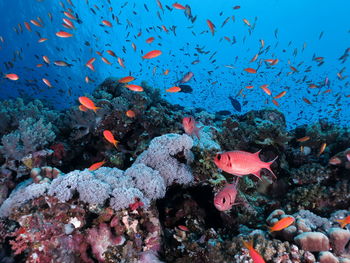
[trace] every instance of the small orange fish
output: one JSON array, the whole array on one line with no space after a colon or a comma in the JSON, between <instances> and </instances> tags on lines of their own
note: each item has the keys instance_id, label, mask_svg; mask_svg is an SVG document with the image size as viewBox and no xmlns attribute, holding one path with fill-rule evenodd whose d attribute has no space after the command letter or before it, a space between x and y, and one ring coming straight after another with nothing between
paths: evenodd
<instances>
[{"instance_id":1,"label":"small orange fish","mask_svg":"<svg viewBox=\"0 0 350 263\"><path fill-rule=\"evenodd\" d=\"M110 55L114 57L117 57L115 53L111 50L107 50L106 52Z\"/></svg>"},{"instance_id":2,"label":"small orange fish","mask_svg":"<svg viewBox=\"0 0 350 263\"><path fill-rule=\"evenodd\" d=\"M30 22L34 25L38 27L42 27L42 25L37 21L33 19L34 20L30 20Z\"/></svg>"},{"instance_id":3,"label":"small orange fish","mask_svg":"<svg viewBox=\"0 0 350 263\"><path fill-rule=\"evenodd\" d=\"M60 31L56 33L56 36L63 38L73 37L72 36L74 35L64 31Z\"/></svg>"},{"instance_id":4,"label":"small orange fish","mask_svg":"<svg viewBox=\"0 0 350 263\"><path fill-rule=\"evenodd\" d=\"M132 47L134 50L135 52L137 48L135 44L133 43L132 42Z\"/></svg>"},{"instance_id":5,"label":"small orange fish","mask_svg":"<svg viewBox=\"0 0 350 263\"><path fill-rule=\"evenodd\" d=\"M295 67L291 66L290 65L291 70L295 72L299 72L298 71Z\"/></svg>"},{"instance_id":6,"label":"small orange fish","mask_svg":"<svg viewBox=\"0 0 350 263\"><path fill-rule=\"evenodd\" d=\"M286 96L284 95L288 92L286 91L282 91L282 92L275 96L274 99L278 99L284 97L282 96Z\"/></svg>"},{"instance_id":7,"label":"small orange fish","mask_svg":"<svg viewBox=\"0 0 350 263\"><path fill-rule=\"evenodd\" d=\"M71 14L70 12L66 11L62 12L64 13L64 15L71 19L76 20L76 17Z\"/></svg>"},{"instance_id":8,"label":"small orange fish","mask_svg":"<svg viewBox=\"0 0 350 263\"><path fill-rule=\"evenodd\" d=\"M166 75L168 75L169 71L170 70L166 69L163 74Z\"/></svg>"},{"instance_id":9,"label":"small orange fish","mask_svg":"<svg viewBox=\"0 0 350 263\"><path fill-rule=\"evenodd\" d=\"M247 86L244 88L250 89L254 88L254 86Z\"/></svg>"},{"instance_id":10,"label":"small orange fish","mask_svg":"<svg viewBox=\"0 0 350 263\"><path fill-rule=\"evenodd\" d=\"M111 27L112 27L112 23L107 20L103 20L102 23L103 24L106 26Z\"/></svg>"},{"instance_id":11,"label":"small orange fish","mask_svg":"<svg viewBox=\"0 0 350 263\"><path fill-rule=\"evenodd\" d=\"M163 30L167 33L168 33L168 29L163 25L161 26Z\"/></svg>"},{"instance_id":12,"label":"small orange fish","mask_svg":"<svg viewBox=\"0 0 350 263\"><path fill-rule=\"evenodd\" d=\"M10 74L6 74L4 77L10 80L11 80L15 81L19 79L18 75L13 73L8 73Z\"/></svg>"},{"instance_id":13,"label":"small orange fish","mask_svg":"<svg viewBox=\"0 0 350 263\"><path fill-rule=\"evenodd\" d=\"M163 53L159 50L154 50L149 52L143 56L141 57L144 59L151 59L159 56Z\"/></svg>"},{"instance_id":14,"label":"small orange fish","mask_svg":"<svg viewBox=\"0 0 350 263\"><path fill-rule=\"evenodd\" d=\"M259 87L262 89L263 89L263 90L266 94L270 96L271 94L270 88L269 90L268 87L270 85L267 84L265 84Z\"/></svg>"},{"instance_id":15,"label":"small orange fish","mask_svg":"<svg viewBox=\"0 0 350 263\"><path fill-rule=\"evenodd\" d=\"M50 64L50 61L48 57L46 56L44 56L42 57L45 63Z\"/></svg>"},{"instance_id":16,"label":"small orange fish","mask_svg":"<svg viewBox=\"0 0 350 263\"><path fill-rule=\"evenodd\" d=\"M24 24L27 30L31 32L32 30L30 24L28 22L24 22Z\"/></svg>"},{"instance_id":17,"label":"small orange fish","mask_svg":"<svg viewBox=\"0 0 350 263\"><path fill-rule=\"evenodd\" d=\"M156 39L153 37L149 37L146 41L146 43L150 44Z\"/></svg>"},{"instance_id":18,"label":"small orange fish","mask_svg":"<svg viewBox=\"0 0 350 263\"><path fill-rule=\"evenodd\" d=\"M130 118L135 118L136 115L134 111L131 110L127 110L129 111L126 111L126 116Z\"/></svg>"},{"instance_id":19,"label":"small orange fish","mask_svg":"<svg viewBox=\"0 0 350 263\"><path fill-rule=\"evenodd\" d=\"M79 97L79 102L88 109L93 110L95 113L97 109L100 109L100 107L96 107L93 101L87 97L81 96L83 97Z\"/></svg>"},{"instance_id":20,"label":"small orange fish","mask_svg":"<svg viewBox=\"0 0 350 263\"><path fill-rule=\"evenodd\" d=\"M252 68L245 68L244 71L246 71L246 72L255 74L256 72L256 70Z\"/></svg>"},{"instance_id":21,"label":"small orange fish","mask_svg":"<svg viewBox=\"0 0 350 263\"><path fill-rule=\"evenodd\" d=\"M134 80L135 80L135 78L131 76L127 76L125 77L124 77L118 80L119 83L128 83Z\"/></svg>"},{"instance_id":22,"label":"small orange fish","mask_svg":"<svg viewBox=\"0 0 350 263\"><path fill-rule=\"evenodd\" d=\"M274 99L272 99L273 104L278 107L279 107L279 103Z\"/></svg>"},{"instance_id":23,"label":"small orange fish","mask_svg":"<svg viewBox=\"0 0 350 263\"><path fill-rule=\"evenodd\" d=\"M341 225L342 229L343 228L348 224L350 223L350 214L349 216L345 217L347 218L335 220Z\"/></svg>"},{"instance_id":24,"label":"small orange fish","mask_svg":"<svg viewBox=\"0 0 350 263\"><path fill-rule=\"evenodd\" d=\"M250 22L246 19L243 19L243 21L246 25L250 27L251 26Z\"/></svg>"},{"instance_id":25,"label":"small orange fish","mask_svg":"<svg viewBox=\"0 0 350 263\"><path fill-rule=\"evenodd\" d=\"M138 92L142 92L143 90L143 88L141 86L132 84L129 84L124 86L127 87L129 90Z\"/></svg>"},{"instance_id":26,"label":"small orange fish","mask_svg":"<svg viewBox=\"0 0 350 263\"><path fill-rule=\"evenodd\" d=\"M309 88L313 88L311 89L316 88L317 88L317 85L313 84L311 84L310 83Z\"/></svg>"},{"instance_id":27,"label":"small orange fish","mask_svg":"<svg viewBox=\"0 0 350 263\"><path fill-rule=\"evenodd\" d=\"M185 10L186 9L183 5L176 3L175 2L172 6L176 9L181 10Z\"/></svg>"},{"instance_id":28,"label":"small orange fish","mask_svg":"<svg viewBox=\"0 0 350 263\"><path fill-rule=\"evenodd\" d=\"M270 232L270 233L275 231L279 231L284 229L288 227L289 226L294 223L295 219L295 218L291 216L288 216L281 219L277 222L271 227L268 227Z\"/></svg>"},{"instance_id":29,"label":"small orange fish","mask_svg":"<svg viewBox=\"0 0 350 263\"><path fill-rule=\"evenodd\" d=\"M304 97L302 98L304 102L311 105L313 103L309 102L311 101Z\"/></svg>"},{"instance_id":30,"label":"small orange fish","mask_svg":"<svg viewBox=\"0 0 350 263\"><path fill-rule=\"evenodd\" d=\"M257 59L259 54L257 54L249 61L251 62L255 62Z\"/></svg>"},{"instance_id":31,"label":"small orange fish","mask_svg":"<svg viewBox=\"0 0 350 263\"><path fill-rule=\"evenodd\" d=\"M265 44L265 42L262 38L260 41L261 45L261 48L264 48Z\"/></svg>"},{"instance_id":32,"label":"small orange fish","mask_svg":"<svg viewBox=\"0 0 350 263\"><path fill-rule=\"evenodd\" d=\"M98 162L91 165L88 169L90 171L94 171L98 169L103 166L106 162L104 161L100 161L102 162Z\"/></svg>"},{"instance_id":33,"label":"small orange fish","mask_svg":"<svg viewBox=\"0 0 350 263\"><path fill-rule=\"evenodd\" d=\"M166 92L175 93L181 91L181 88L177 86L174 86L166 90Z\"/></svg>"},{"instance_id":34,"label":"small orange fish","mask_svg":"<svg viewBox=\"0 0 350 263\"><path fill-rule=\"evenodd\" d=\"M39 68L43 66L43 64L37 64L37 65L35 66Z\"/></svg>"},{"instance_id":35,"label":"small orange fish","mask_svg":"<svg viewBox=\"0 0 350 263\"><path fill-rule=\"evenodd\" d=\"M49 80L45 78L42 79L42 80L48 87L52 88L52 86Z\"/></svg>"},{"instance_id":36,"label":"small orange fish","mask_svg":"<svg viewBox=\"0 0 350 263\"><path fill-rule=\"evenodd\" d=\"M104 130L103 133L105 139L116 147L117 147L118 142L114 137L114 136L111 131L107 130Z\"/></svg>"},{"instance_id":37,"label":"small orange fish","mask_svg":"<svg viewBox=\"0 0 350 263\"><path fill-rule=\"evenodd\" d=\"M311 138L309 136L305 136L296 140L299 142L305 142L309 140Z\"/></svg>"},{"instance_id":38,"label":"small orange fish","mask_svg":"<svg viewBox=\"0 0 350 263\"><path fill-rule=\"evenodd\" d=\"M75 29L73 22L66 18L63 18L63 20L64 24L68 26L69 29Z\"/></svg>"},{"instance_id":39,"label":"small orange fish","mask_svg":"<svg viewBox=\"0 0 350 263\"><path fill-rule=\"evenodd\" d=\"M212 34L213 36L215 32L215 26L208 18L207 20L207 24Z\"/></svg>"},{"instance_id":40,"label":"small orange fish","mask_svg":"<svg viewBox=\"0 0 350 263\"><path fill-rule=\"evenodd\" d=\"M249 254L253 261L253 263L265 263L265 261L261 255L253 248L253 240L248 241L250 242L243 241L243 245L249 250Z\"/></svg>"},{"instance_id":41,"label":"small orange fish","mask_svg":"<svg viewBox=\"0 0 350 263\"><path fill-rule=\"evenodd\" d=\"M124 61L124 60L119 57L117 59L118 63L121 67L125 68Z\"/></svg>"},{"instance_id":42,"label":"small orange fish","mask_svg":"<svg viewBox=\"0 0 350 263\"><path fill-rule=\"evenodd\" d=\"M325 143L323 143L320 148L318 155L319 156L323 153L326 148L327 144Z\"/></svg>"},{"instance_id":43,"label":"small orange fish","mask_svg":"<svg viewBox=\"0 0 350 263\"><path fill-rule=\"evenodd\" d=\"M48 40L47 38L40 38L38 41L38 43L42 43Z\"/></svg>"},{"instance_id":44,"label":"small orange fish","mask_svg":"<svg viewBox=\"0 0 350 263\"><path fill-rule=\"evenodd\" d=\"M105 64L110 65L112 64L109 60L104 57L101 57L101 59Z\"/></svg>"}]
</instances>

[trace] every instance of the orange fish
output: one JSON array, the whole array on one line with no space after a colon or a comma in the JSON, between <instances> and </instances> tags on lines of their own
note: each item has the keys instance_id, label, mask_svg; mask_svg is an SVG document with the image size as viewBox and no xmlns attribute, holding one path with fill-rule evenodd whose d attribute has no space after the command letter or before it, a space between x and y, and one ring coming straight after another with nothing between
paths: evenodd
<instances>
[{"instance_id":1,"label":"orange fish","mask_svg":"<svg viewBox=\"0 0 350 263\"><path fill-rule=\"evenodd\" d=\"M136 46L133 42L132 44L132 48L134 49L135 52L136 50Z\"/></svg>"},{"instance_id":2,"label":"orange fish","mask_svg":"<svg viewBox=\"0 0 350 263\"><path fill-rule=\"evenodd\" d=\"M109 65L113 64L109 61L109 60L104 57L101 57L101 60L105 63Z\"/></svg>"},{"instance_id":3,"label":"orange fish","mask_svg":"<svg viewBox=\"0 0 350 263\"><path fill-rule=\"evenodd\" d=\"M62 12L64 13L64 15L71 19L76 20L76 17L74 16L70 13L66 11Z\"/></svg>"},{"instance_id":4,"label":"orange fish","mask_svg":"<svg viewBox=\"0 0 350 263\"><path fill-rule=\"evenodd\" d=\"M128 83L134 80L135 80L135 78L131 76L127 76L125 77L124 77L118 80L119 83Z\"/></svg>"},{"instance_id":5,"label":"orange fish","mask_svg":"<svg viewBox=\"0 0 350 263\"><path fill-rule=\"evenodd\" d=\"M291 216L288 216L281 219L277 222L271 227L269 227L269 229L270 233L275 231L279 231L284 229L288 227L289 226L294 223L295 219L295 218Z\"/></svg>"},{"instance_id":6,"label":"orange fish","mask_svg":"<svg viewBox=\"0 0 350 263\"><path fill-rule=\"evenodd\" d=\"M107 20L103 20L102 22L105 26L112 27L112 23Z\"/></svg>"},{"instance_id":7,"label":"orange fish","mask_svg":"<svg viewBox=\"0 0 350 263\"><path fill-rule=\"evenodd\" d=\"M114 136L111 131L108 130L104 130L103 133L105 139L116 147L117 147L117 145L118 141L114 138Z\"/></svg>"},{"instance_id":8,"label":"orange fish","mask_svg":"<svg viewBox=\"0 0 350 263\"><path fill-rule=\"evenodd\" d=\"M121 67L125 68L124 61L124 60L119 57L117 59L118 63Z\"/></svg>"},{"instance_id":9,"label":"orange fish","mask_svg":"<svg viewBox=\"0 0 350 263\"><path fill-rule=\"evenodd\" d=\"M215 32L215 26L208 18L207 20L207 24L212 34L213 36Z\"/></svg>"},{"instance_id":10,"label":"orange fish","mask_svg":"<svg viewBox=\"0 0 350 263\"><path fill-rule=\"evenodd\" d=\"M141 57L144 59L151 59L159 56L163 53L159 50L154 50L149 52L143 56Z\"/></svg>"},{"instance_id":11,"label":"orange fish","mask_svg":"<svg viewBox=\"0 0 350 263\"><path fill-rule=\"evenodd\" d=\"M176 3L175 2L172 6L176 9L181 10L185 10L186 9L183 5Z\"/></svg>"},{"instance_id":12,"label":"orange fish","mask_svg":"<svg viewBox=\"0 0 350 263\"><path fill-rule=\"evenodd\" d=\"M15 81L19 79L18 75L13 73L9 73L11 74L6 74L4 77L10 80L11 80Z\"/></svg>"},{"instance_id":13,"label":"orange fish","mask_svg":"<svg viewBox=\"0 0 350 263\"><path fill-rule=\"evenodd\" d=\"M73 37L72 36L74 35L64 31L60 31L56 33L56 36L63 38Z\"/></svg>"},{"instance_id":14,"label":"orange fish","mask_svg":"<svg viewBox=\"0 0 350 263\"><path fill-rule=\"evenodd\" d=\"M168 33L168 29L163 25L161 26L163 30L167 33Z\"/></svg>"},{"instance_id":15,"label":"orange fish","mask_svg":"<svg viewBox=\"0 0 350 263\"><path fill-rule=\"evenodd\" d=\"M264 48L265 44L265 42L262 38L260 41L261 45L261 48Z\"/></svg>"},{"instance_id":16,"label":"orange fish","mask_svg":"<svg viewBox=\"0 0 350 263\"><path fill-rule=\"evenodd\" d=\"M283 95L284 97L287 92L286 91L282 91L282 92L275 96L274 99L278 99L283 97Z\"/></svg>"},{"instance_id":17,"label":"orange fish","mask_svg":"<svg viewBox=\"0 0 350 263\"><path fill-rule=\"evenodd\" d=\"M302 98L304 102L311 105L313 103L309 102L311 101L304 97Z\"/></svg>"},{"instance_id":18,"label":"orange fish","mask_svg":"<svg viewBox=\"0 0 350 263\"><path fill-rule=\"evenodd\" d=\"M42 79L42 80L48 87L52 88L52 86L50 82L50 81L45 78Z\"/></svg>"},{"instance_id":19,"label":"orange fish","mask_svg":"<svg viewBox=\"0 0 350 263\"><path fill-rule=\"evenodd\" d=\"M65 24L69 27L67 28L74 29L75 29L73 22L66 18L63 18L64 25Z\"/></svg>"},{"instance_id":20,"label":"orange fish","mask_svg":"<svg viewBox=\"0 0 350 263\"><path fill-rule=\"evenodd\" d=\"M117 57L115 53L111 50L107 50L106 52L110 55L114 57Z\"/></svg>"},{"instance_id":21,"label":"orange fish","mask_svg":"<svg viewBox=\"0 0 350 263\"><path fill-rule=\"evenodd\" d=\"M274 99L272 99L273 104L278 107L279 107L279 103Z\"/></svg>"},{"instance_id":22,"label":"orange fish","mask_svg":"<svg viewBox=\"0 0 350 263\"><path fill-rule=\"evenodd\" d=\"M44 42L48 40L47 38L40 38L38 41L38 43L40 43Z\"/></svg>"},{"instance_id":23,"label":"orange fish","mask_svg":"<svg viewBox=\"0 0 350 263\"><path fill-rule=\"evenodd\" d=\"M342 229L343 228L348 224L350 223L350 214L349 216L345 217L347 218L335 220L341 225Z\"/></svg>"},{"instance_id":24,"label":"orange fish","mask_svg":"<svg viewBox=\"0 0 350 263\"><path fill-rule=\"evenodd\" d=\"M250 89L254 88L254 86L247 86L244 88Z\"/></svg>"},{"instance_id":25,"label":"orange fish","mask_svg":"<svg viewBox=\"0 0 350 263\"><path fill-rule=\"evenodd\" d=\"M251 62L255 62L257 59L259 54L257 54L249 61Z\"/></svg>"},{"instance_id":26,"label":"orange fish","mask_svg":"<svg viewBox=\"0 0 350 263\"><path fill-rule=\"evenodd\" d=\"M90 171L94 171L98 169L105 164L105 161L100 161L102 162L98 162L91 165L88 169Z\"/></svg>"},{"instance_id":27,"label":"orange fish","mask_svg":"<svg viewBox=\"0 0 350 263\"><path fill-rule=\"evenodd\" d=\"M143 90L143 88L141 86L132 84L129 84L124 86L127 87L129 90L138 92L142 92Z\"/></svg>"},{"instance_id":28,"label":"orange fish","mask_svg":"<svg viewBox=\"0 0 350 263\"><path fill-rule=\"evenodd\" d=\"M305 136L296 140L299 142L305 142L309 140L311 138L309 136Z\"/></svg>"},{"instance_id":29,"label":"orange fish","mask_svg":"<svg viewBox=\"0 0 350 263\"><path fill-rule=\"evenodd\" d=\"M37 65L35 66L39 68L43 66L43 64L37 64Z\"/></svg>"},{"instance_id":30,"label":"orange fish","mask_svg":"<svg viewBox=\"0 0 350 263\"><path fill-rule=\"evenodd\" d=\"M32 30L30 24L28 22L24 22L24 24L27 30L31 32Z\"/></svg>"},{"instance_id":31,"label":"orange fish","mask_svg":"<svg viewBox=\"0 0 350 263\"><path fill-rule=\"evenodd\" d=\"M150 44L156 39L153 37L149 37L146 41L146 43Z\"/></svg>"},{"instance_id":32,"label":"orange fish","mask_svg":"<svg viewBox=\"0 0 350 263\"><path fill-rule=\"evenodd\" d=\"M256 72L256 70L252 68L245 68L244 71L246 71L246 72L255 74Z\"/></svg>"},{"instance_id":33,"label":"orange fish","mask_svg":"<svg viewBox=\"0 0 350 263\"><path fill-rule=\"evenodd\" d=\"M169 71L170 70L166 69L163 74L166 75L168 75Z\"/></svg>"},{"instance_id":34,"label":"orange fish","mask_svg":"<svg viewBox=\"0 0 350 263\"><path fill-rule=\"evenodd\" d=\"M251 26L250 22L246 19L243 19L243 21L246 25L250 27Z\"/></svg>"},{"instance_id":35,"label":"orange fish","mask_svg":"<svg viewBox=\"0 0 350 263\"><path fill-rule=\"evenodd\" d=\"M290 65L291 70L295 72L299 72L298 71L295 67L291 66Z\"/></svg>"},{"instance_id":36,"label":"orange fish","mask_svg":"<svg viewBox=\"0 0 350 263\"><path fill-rule=\"evenodd\" d=\"M88 109L93 110L95 113L97 109L100 109L100 107L96 107L93 101L87 97L81 96L83 97L79 97L79 102Z\"/></svg>"},{"instance_id":37,"label":"orange fish","mask_svg":"<svg viewBox=\"0 0 350 263\"><path fill-rule=\"evenodd\" d=\"M253 263L265 263L265 261L261 255L253 248L253 240L248 241L250 242L243 241L244 246L249 250L249 254L253 261Z\"/></svg>"},{"instance_id":38,"label":"orange fish","mask_svg":"<svg viewBox=\"0 0 350 263\"><path fill-rule=\"evenodd\" d=\"M31 23L36 26L41 27L43 26L37 21L33 19L34 20L30 20Z\"/></svg>"},{"instance_id":39,"label":"orange fish","mask_svg":"<svg viewBox=\"0 0 350 263\"><path fill-rule=\"evenodd\" d=\"M270 88L269 90L268 87L270 85L267 84L265 84L259 87L262 89L263 89L263 90L266 94L270 96L271 94Z\"/></svg>"},{"instance_id":40,"label":"orange fish","mask_svg":"<svg viewBox=\"0 0 350 263\"><path fill-rule=\"evenodd\" d=\"M327 145L326 143L323 143L320 148L318 155L319 156L323 153Z\"/></svg>"},{"instance_id":41,"label":"orange fish","mask_svg":"<svg viewBox=\"0 0 350 263\"><path fill-rule=\"evenodd\" d=\"M181 88L177 86L174 86L166 90L166 92L175 93L181 91Z\"/></svg>"},{"instance_id":42,"label":"orange fish","mask_svg":"<svg viewBox=\"0 0 350 263\"><path fill-rule=\"evenodd\" d=\"M50 61L48 57L46 56L44 56L42 57L45 63L50 64Z\"/></svg>"},{"instance_id":43,"label":"orange fish","mask_svg":"<svg viewBox=\"0 0 350 263\"><path fill-rule=\"evenodd\" d=\"M134 111L131 110L127 110L129 111L126 111L126 116L130 118L135 118L136 115Z\"/></svg>"}]
</instances>

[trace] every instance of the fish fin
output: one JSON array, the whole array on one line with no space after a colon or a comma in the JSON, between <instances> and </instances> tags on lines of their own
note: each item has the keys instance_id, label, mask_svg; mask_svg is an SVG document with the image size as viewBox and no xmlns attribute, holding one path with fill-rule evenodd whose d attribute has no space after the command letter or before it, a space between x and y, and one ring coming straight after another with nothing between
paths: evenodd
<instances>
[{"instance_id":1,"label":"fish fin","mask_svg":"<svg viewBox=\"0 0 350 263\"><path fill-rule=\"evenodd\" d=\"M96 113L98 109L101 109L101 107L96 107L92 110Z\"/></svg>"},{"instance_id":2,"label":"fish fin","mask_svg":"<svg viewBox=\"0 0 350 263\"><path fill-rule=\"evenodd\" d=\"M337 219L339 220L335 220L341 225L341 228L344 228L346 225L345 219Z\"/></svg>"},{"instance_id":3,"label":"fish fin","mask_svg":"<svg viewBox=\"0 0 350 263\"><path fill-rule=\"evenodd\" d=\"M274 173L271 169L270 167L278 157L277 155L272 161L268 162L266 162L264 167L262 168L265 168L271 172L275 179L277 179L276 175Z\"/></svg>"},{"instance_id":4,"label":"fish fin","mask_svg":"<svg viewBox=\"0 0 350 263\"><path fill-rule=\"evenodd\" d=\"M258 180L262 180L261 177L260 171L262 170L258 170L257 172L251 173L254 175L260 179Z\"/></svg>"},{"instance_id":5,"label":"fish fin","mask_svg":"<svg viewBox=\"0 0 350 263\"><path fill-rule=\"evenodd\" d=\"M259 155L261 151L261 148L260 150L254 153L255 156L256 154L259 158Z\"/></svg>"},{"instance_id":6,"label":"fish fin","mask_svg":"<svg viewBox=\"0 0 350 263\"><path fill-rule=\"evenodd\" d=\"M271 233L275 231L274 229L273 231L273 227L267 226L269 232Z\"/></svg>"}]
</instances>

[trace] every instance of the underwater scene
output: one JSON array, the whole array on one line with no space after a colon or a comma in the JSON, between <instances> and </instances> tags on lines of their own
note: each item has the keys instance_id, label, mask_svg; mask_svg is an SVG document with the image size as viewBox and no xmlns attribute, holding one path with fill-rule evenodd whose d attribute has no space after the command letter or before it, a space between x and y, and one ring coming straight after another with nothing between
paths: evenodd
<instances>
[{"instance_id":1,"label":"underwater scene","mask_svg":"<svg viewBox=\"0 0 350 263\"><path fill-rule=\"evenodd\" d=\"M350 263L350 35L350 0L183 0L0 0L0 263L324 263Z\"/></svg>"}]
</instances>

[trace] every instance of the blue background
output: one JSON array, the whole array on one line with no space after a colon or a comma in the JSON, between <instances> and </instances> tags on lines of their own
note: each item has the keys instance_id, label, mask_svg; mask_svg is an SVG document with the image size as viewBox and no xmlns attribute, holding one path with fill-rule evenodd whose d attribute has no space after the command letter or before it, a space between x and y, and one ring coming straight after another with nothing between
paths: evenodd
<instances>
[{"instance_id":1,"label":"blue background","mask_svg":"<svg viewBox=\"0 0 350 263\"><path fill-rule=\"evenodd\" d=\"M245 104L242 112L269 107L277 108L285 114L289 127L315 121L320 118L327 118L335 123L347 125L350 120L349 102L350 98L349 79L344 77L349 74L349 59L343 65L338 59L350 45L350 25L348 17L350 8L350 2L346 0L329 1L323 0L273 0L261 1L257 0L235 1L222 0L212 1L178 1L183 5L189 5L196 20L194 24L186 17L183 10L168 10L165 5L171 6L175 1L162 1L164 12L158 6L156 0L144 1L123 1L111 0L111 6L106 0L98 1L72 0L74 7L64 0L62 8L59 1L40 1L28 0L10 1L0 0L1 25L0 34L5 42L0 42L1 74L17 73L21 80L13 81L4 78L0 79L0 98L5 99L20 96L27 99L40 97L57 108L65 108L76 104L79 96L90 94L96 85L109 76L122 77L131 75L137 78L133 83L138 84L145 80L152 86L161 89L163 97L173 103L178 103L187 107L203 107L209 111L230 110L235 113L228 99L229 94ZM194 78L188 83L194 90L193 94L177 93L166 93L165 89L171 87L189 71L194 72ZM70 8L81 18L81 25L73 20L76 30L69 30L61 27L63 12ZM281 106L276 107L271 101L270 97L258 87L268 83L273 96L287 89L287 94L282 98L277 100ZM269 69L263 61L256 74L246 73L243 69L249 67L257 69L260 60L279 58L279 64ZM32 32L28 32L23 23L39 16L44 22L44 27L37 27L31 24ZM157 48L164 53L156 59L142 60L141 55ZM260 49L260 39L265 40L265 47L271 46L269 52L261 54L254 63L249 62ZM331 93L322 94L329 87L310 89L307 85L324 83L326 77L329 77ZM109 48L125 61L126 69L121 68L116 59L105 52ZM72 38L57 38L55 33L62 30L75 34ZM92 57L96 57L95 72L88 69L84 64ZM56 60L62 60L72 64L72 67L57 67L52 63ZM214 36L208 31L207 18L216 25L216 31ZM48 56L52 62L38 69L35 64L43 63L42 55ZM322 67L312 60L314 54L325 58ZM249 27L243 23L243 17L256 26L249 35ZM104 57L114 64L110 65L103 63L96 51L102 52ZM35 31L50 40L43 43L37 43L39 38ZM54 87L50 89L42 82L42 78L48 78ZM112 28L102 26L101 21L105 19L113 24ZM3 63L10 60L15 66L11 69L6 69ZM287 75L291 72L288 61L300 71ZM195 47L201 47L210 54L199 54ZM20 23L24 32L17 34L14 30ZM232 16L236 17L234 22L231 18L225 26L221 27L224 20ZM224 35L238 41L233 44L224 39ZM150 37L155 37L155 41L149 45L144 41ZM84 77L88 76L96 82L85 83ZM336 75L344 67L348 67L342 72L342 81ZM307 98L313 103L309 106L301 98ZM119 18L120 26L112 17L112 13ZM176 25L176 36L169 29ZM166 25L169 32L164 32L160 27ZM48 11L53 15L53 22L48 18ZM136 52L132 49L131 42L137 45ZM167 68L171 72L166 76L162 74ZM312 66L311 72L304 72L308 66ZM253 90L244 89L249 85L254 85ZM201 62L195 65L190 63L197 59ZM232 8L237 5L242 6L237 11ZM210 61L209 58L214 52L218 52ZM278 28L278 39L273 33ZM144 4L148 6L149 12L145 9ZM159 11L162 21L157 17ZM131 22L133 26L128 25L127 20ZM141 30L142 36L136 36ZM293 56L295 48L298 54ZM233 69L224 66L233 65ZM318 39L323 30L323 37ZM84 45L87 40L91 45ZM307 47L302 51L305 42ZM96 16L90 9L95 10ZM110 5L114 11L109 10ZM242 94L238 95L242 88Z\"/></svg>"}]
</instances>

